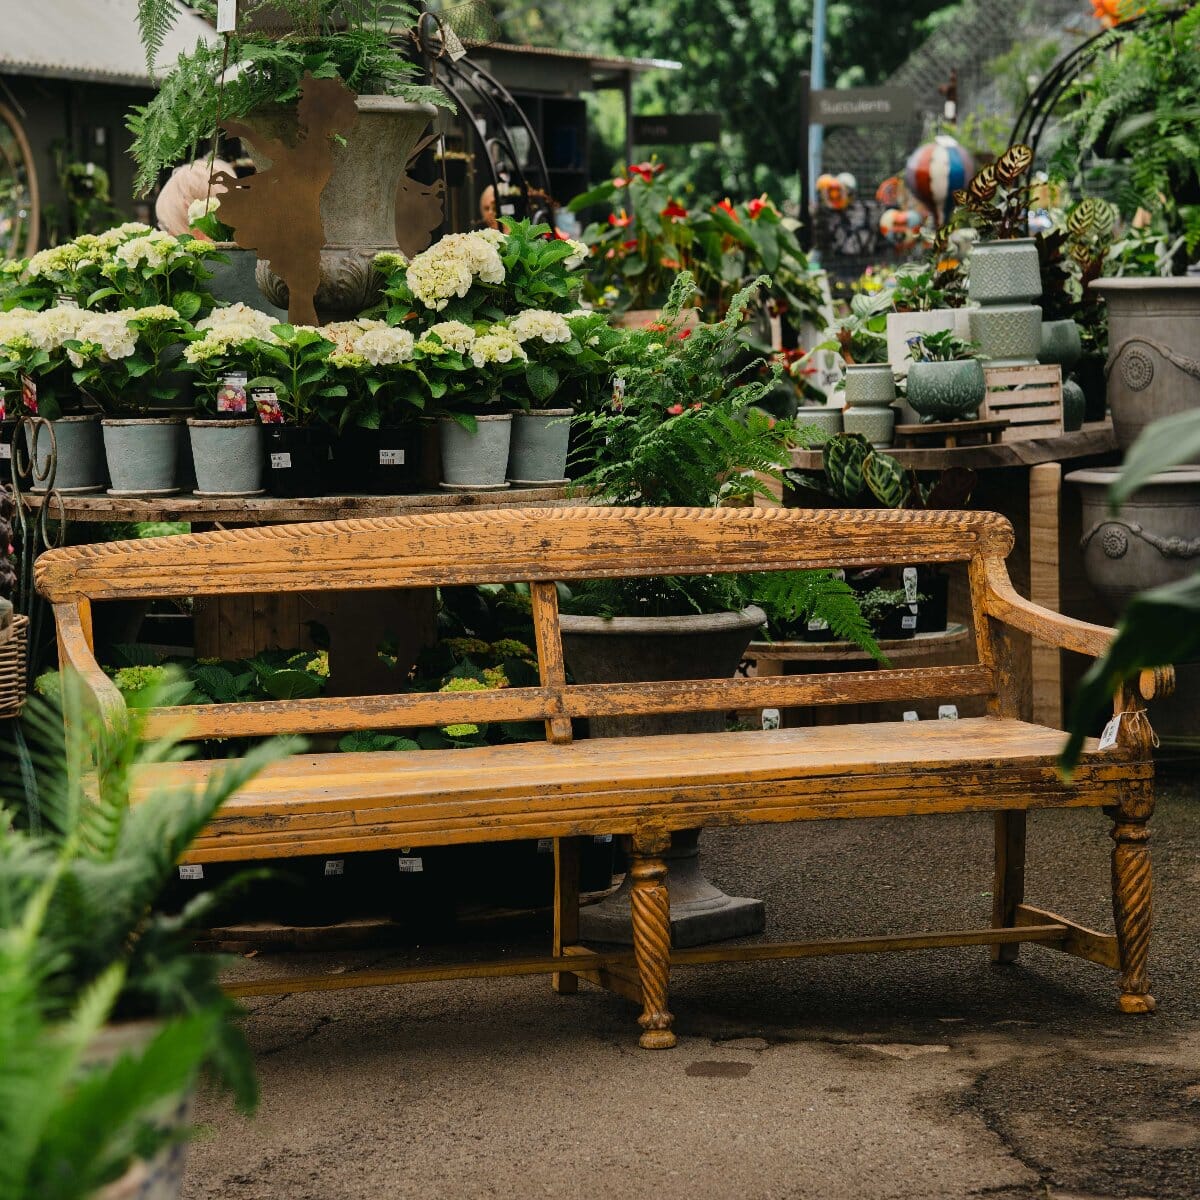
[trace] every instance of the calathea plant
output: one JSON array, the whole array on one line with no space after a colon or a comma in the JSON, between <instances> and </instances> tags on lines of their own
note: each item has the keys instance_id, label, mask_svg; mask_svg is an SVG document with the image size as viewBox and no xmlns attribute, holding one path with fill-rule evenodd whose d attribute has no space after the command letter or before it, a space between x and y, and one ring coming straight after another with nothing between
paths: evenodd
<instances>
[{"instance_id":1,"label":"calathea plant","mask_svg":"<svg viewBox=\"0 0 1200 1200\"><path fill-rule=\"evenodd\" d=\"M1033 150L1025 144L1013 144L995 161L980 169L965 188L954 191L956 208L949 224L957 226L968 225L977 231L982 239L1004 240L1025 237L1028 233L1028 213L1031 199L1028 173L1033 163Z\"/></svg>"}]
</instances>

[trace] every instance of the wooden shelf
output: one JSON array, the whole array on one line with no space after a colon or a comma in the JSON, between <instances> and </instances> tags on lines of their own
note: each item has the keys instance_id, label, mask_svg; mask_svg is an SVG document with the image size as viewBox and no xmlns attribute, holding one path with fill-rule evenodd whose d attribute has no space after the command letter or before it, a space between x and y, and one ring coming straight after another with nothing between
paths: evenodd
<instances>
[{"instance_id":1,"label":"wooden shelf","mask_svg":"<svg viewBox=\"0 0 1200 1200\"><path fill-rule=\"evenodd\" d=\"M1110 420L1086 424L1078 431L1050 437L992 445L957 447L889 448L886 452L905 466L918 470L940 470L952 467L960 467L981 470L1009 467L1027 467L1050 462L1061 462L1116 452L1117 444ZM797 469L818 471L822 469L821 450L798 450L792 450L792 466Z\"/></svg>"}]
</instances>

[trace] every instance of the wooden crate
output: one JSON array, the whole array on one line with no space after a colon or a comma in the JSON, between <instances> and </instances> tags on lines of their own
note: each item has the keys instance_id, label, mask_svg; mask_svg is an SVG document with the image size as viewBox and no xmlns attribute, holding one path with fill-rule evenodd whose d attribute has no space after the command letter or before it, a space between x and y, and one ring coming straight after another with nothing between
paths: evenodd
<instances>
[{"instance_id":1,"label":"wooden crate","mask_svg":"<svg viewBox=\"0 0 1200 1200\"><path fill-rule=\"evenodd\" d=\"M1062 374L1059 365L1035 365L1015 367L985 367L986 397L979 416L984 419L1006 418L1010 425L1000 434L1003 443L1058 436L1063 433Z\"/></svg>"}]
</instances>

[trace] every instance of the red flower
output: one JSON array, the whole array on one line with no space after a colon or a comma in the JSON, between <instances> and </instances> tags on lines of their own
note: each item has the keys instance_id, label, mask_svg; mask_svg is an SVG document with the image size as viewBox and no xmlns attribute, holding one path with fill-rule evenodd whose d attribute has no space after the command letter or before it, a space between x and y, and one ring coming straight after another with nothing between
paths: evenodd
<instances>
[{"instance_id":1,"label":"red flower","mask_svg":"<svg viewBox=\"0 0 1200 1200\"><path fill-rule=\"evenodd\" d=\"M651 323L646 326L647 330L654 332L665 332L667 327L664 323Z\"/></svg>"},{"instance_id":2,"label":"red flower","mask_svg":"<svg viewBox=\"0 0 1200 1200\"><path fill-rule=\"evenodd\" d=\"M682 415L684 408L682 403L677 403L667 408L667 414L673 416Z\"/></svg>"},{"instance_id":3,"label":"red flower","mask_svg":"<svg viewBox=\"0 0 1200 1200\"><path fill-rule=\"evenodd\" d=\"M627 214L626 210L622 209L619 214L610 214L608 218L608 223L614 227L627 227L631 222L632 218Z\"/></svg>"},{"instance_id":4,"label":"red flower","mask_svg":"<svg viewBox=\"0 0 1200 1200\"><path fill-rule=\"evenodd\" d=\"M739 220L736 210L728 198L726 198L713 207L713 211L720 209L726 212L728 216L735 221Z\"/></svg>"},{"instance_id":5,"label":"red flower","mask_svg":"<svg viewBox=\"0 0 1200 1200\"><path fill-rule=\"evenodd\" d=\"M622 242L622 249L628 250L636 248L638 244L637 239Z\"/></svg>"},{"instance_id":6,"label":"red flower","mask_svg":"<svg viewBox=\"0 0 1200 1200\"><path fill-rule=\"evenodd\" d=\"M650 183L654 176L663 169L663 164L656 164L648 161L640 164L630 165L629 170L630 176L636 175L641 178L644 182Z\"/></svg>"},{"instance_id":7,"label":"red flower","mask_svg":"<svg viewBox=\"0 0 1200 1200\"><path fill-rule=\"evenodd\" d=\"M672 220L686 219L688 216L688 210L672 198L665 207L660 212L660 216Z\"/></svg>"},{"instance_id":8,"label":"red flower","mask_svg":"<svg viewBox=\"0 0 1200 1200\"><path fill-rule=\"evenodd\" d=\"M682 329L677 332L677 340L682 341L680 342L687 340L692 334L693 331L691 327Z\"/></svg>"},{"instance_id":9,"label":"red flower","mask_svg":"<svg viewBox=\"0 0 1200 1200\"><path fill-rule=\"evenodd\" d=\"M694 402L689 406L693 410L700 410L703 406L703 402L696 401L698 402Z\"/></svg>"},{"instance_id":10,"label":"red flower","mask_svg":"<svg viewBox=\"0 0 1200 1200\"><path fill-rule=\"evenodd\" d=\"M759 197L750 200L747 206L748 215L752 219L756 219L766 210L775 211L773 205L764 193Z\"/></svg>"}]
</instances>

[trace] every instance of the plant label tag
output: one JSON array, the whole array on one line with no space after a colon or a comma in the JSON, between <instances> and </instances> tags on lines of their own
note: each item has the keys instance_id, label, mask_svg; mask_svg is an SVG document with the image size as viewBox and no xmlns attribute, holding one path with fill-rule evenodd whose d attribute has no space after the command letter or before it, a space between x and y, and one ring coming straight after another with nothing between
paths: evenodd
<instances>
[{"instance_id":1,"label":"plant label tag","mask_svg":"<svg viewBox=\"0 0 1200 1200\"><path fill-rule=\"evenodd\" d=\"M918 618L917 614L904 614L901 619L901 627L905 630L916 630L917 626Z\"/></svg>"},{"instance_id":2,"label":"plant label tag","mask_svg":"<svg viewBox=\"0 0 1200 1200\"><path fill-rule=\"evenodd\" d=\"M506 216L511 216L515 215L516 207L512 204L500 204L500 214Z\"/></svg>"},{"instance_id":3,"label":"plant label tag","mask_svg":"<svg viewBox=\"0 0 1200 1200\"><path fill-rule=\"evenodd\" d=\"M537 842L537 852L541 854L553 852L553 839L549 838L539 838Z\"/></svg>"},{"instance_id":4,"label":"plant label tag","mask_svg":"<svg viewBox=\"0 0 1200 1200\"><path fill-rule=\"evenodd\" d=\"M79 305L78 301L74 296L67 293L58 293L56 296L56 306L62 308L67 308L78 309Z\"/></svg>"},{"instance_id":5,"label":"plant label tag","mask_svg":"<svg viewBox=\"0 0 1200 1200\"><path fill-rule=\"evenodd\" d=\"M5 392L0 391L0 421L6 420L7 415L7 396Z\"/></svg>"},{"instance_id":6,"label":"plant label tag","mask_svg":"<svg viewBox=\"0 0 1200 1200\"><path fill-rule=\"evenodd\" d=\"M218 0L216 31L219 35L236 32L237 16L237 0Z\"/></svg>"},{"instance_id":7,"label":"plant label tag","mask_svg":"<svg viewBox=\"0 0 1200 1200\"><path fill-rule=\"evenodd\" d=\"M247 376L245 372L235 372L223 376L217 394L217 412L244 414L248 411Z\"/></svg>"},{"instance_id":8,"label":"plant label tag","mask_svg":"<svg viewBox=\"0 0 1200 1200\"><path fill-rule=\"evenodd\" d=\"M344 859L327 859L324 864L324 877L340 877L344 875Z\"/></svg>"},{"instance_id":9,"label":"plant label tag","mask_svg":"<svg viewBox=\"0 0 1200 1200\"><path fill-rule=\"evenodd\" d=\"M12 457L12 445L8 442L0 443L0 460L10 460Z\"/></svg>"},{"instance_id":10,"label":"plant label tag","mask_svg":"<svg viewBox=\"0 0 1200 1200\"><path fill-rule=\"evenodd\" d=\"M1115 715L1105 726L1099 739L1098 750L1103 751L1110 749L1116 745L1119 731L1120 717Z\"/></svg>"},{"instance_id":11,"label":"plant label tag","mask_svg":"<svg viewBox=\"0 0 1200 1200\"><path fill-rule=\"evenodd\" d=\"M775 730L781 728L781 711L777 708L763 708L761 716L761 725L764 730Z\"/></svg>"},{"instance_id":12,"label":"plant label tag","mask_svg":"<svg viewBox=\"0 0 1200 1200\"><path fill-rule=\"evenodd\" d=\"M29 375L23 373L20 378L21 386L21 397L22 407L28 415L37 415L38 409L37 384Z\"/></svg>"},{"instance_id":13,"label":"plant label tag","mask_svg":"<svg viewBox=\"0 0 1200 1200\"><path fill-rule=\"evenodd\" d=\"M293 466L290 452L273 452L270 456L270 464L271 468L276 470L289 469Z\"/></svg>"},{"instance_id":14,"label":"plant label tag","mask_svg":"<svg viewBox=\"0 0 1200 1200\"><path fill-rule=\"evenodd\" d=\"M807 629L812 632L821 632L829 630L828 622L821 618L815 618L809 620L807 624Z\"/></svg>"},{"instance_id":15,"label":"plant label tag","mask_svg":"<svg viewBox=\"0 0 1200 1200\"><path fill-rule=\"evenodd\" d=\"M831 573L833 578L844 582L846 579L846 571L842 568L836 568Z\"/></svg>"},{"instance_id":16,"label":"plant label tag","mask_svg":"<svg viewBox=\"0 0 1200 1200\"><path fill-rule=\"evenodd\" d=\"M178 867L178 875L181 880L202 880L204 877L203 864L180 864Z\"/></svg>"},{"instance_id":17,"label":"plant label tag","mask_svg":"<svg viewBox=\"0 0 1200 1200\"><path fill-rule=\"evenodd\" d=\"M914 710L908 710L903 713L903 721L908 722L915 722L920 720L918 712Z\"/></svg>"},{"instance_id":18,"label":"plant label tag","mask_svg":"<svg viewBox=\"0 0 1200 1200\"><path fill-rule=\"evenodd\" d=\"M402 449L379 449L379 466L405 465L405 451Z\"/></svg>"},{"instance_id":19,"label":"plant label tag","mask_svg":"<svg viewBox=\"0 0 1200 1200\"><path fill-rule=\"evenodd\" d=\"M282 424L284 420L282 408L276 392L271 388L255 388L252 392L255 408L262 423L267 424Z\"/></svg>"},{"instance_id":20,"label":"plant label tag","mask_svg":"<svg viewBox=\"0 0 1200 1200\"><path fill-rule=\"evenodd\" d=\"M400 873L423 873L423 859L420 857L405 857L403 856L398 858L398 868Z\"/></svg>"},{"instance_id":21,"label":"plant label tag","mask_svg":"<svg viewBox=\"0 0 1200 1200\"><path fill-rule=\"evenodd\" d=\"M622 377L618 376L613 379L612 390L612 404L615 411L621 411L626 390L626 380Z\"/></svg>"},{"instance_id":22,"label":"plant label tag","mask_svg":"<svg viewBox=\"0 0 1200 1200\"><path fill-rule=\"evenodd\" d=\"M905 567L902 572L903 586L906 602L910 604L918 603L918 575L916 567Z\"/></svg>"},{"instance_id":23,"label":"plant label tag","mask_svg":"<svg viewBox=\"0 0 1200 1200\"><path fill-rule=\"evenodd\" d=\"M950 704L939 706L938 715L939 720L957 720L959 716L956 705Z\"/></svg>"},{"instance_id":24,"label":"plant label tag","mask_svg":"<svg viewBox=\"0 0 1200 1200\"><path fill-rule=\"evenodd\" d=\"M602 835L594 835L593 842L597 844L610 844L613 839L613 835L609 834Z\"/></svg>"}]
</instances>

